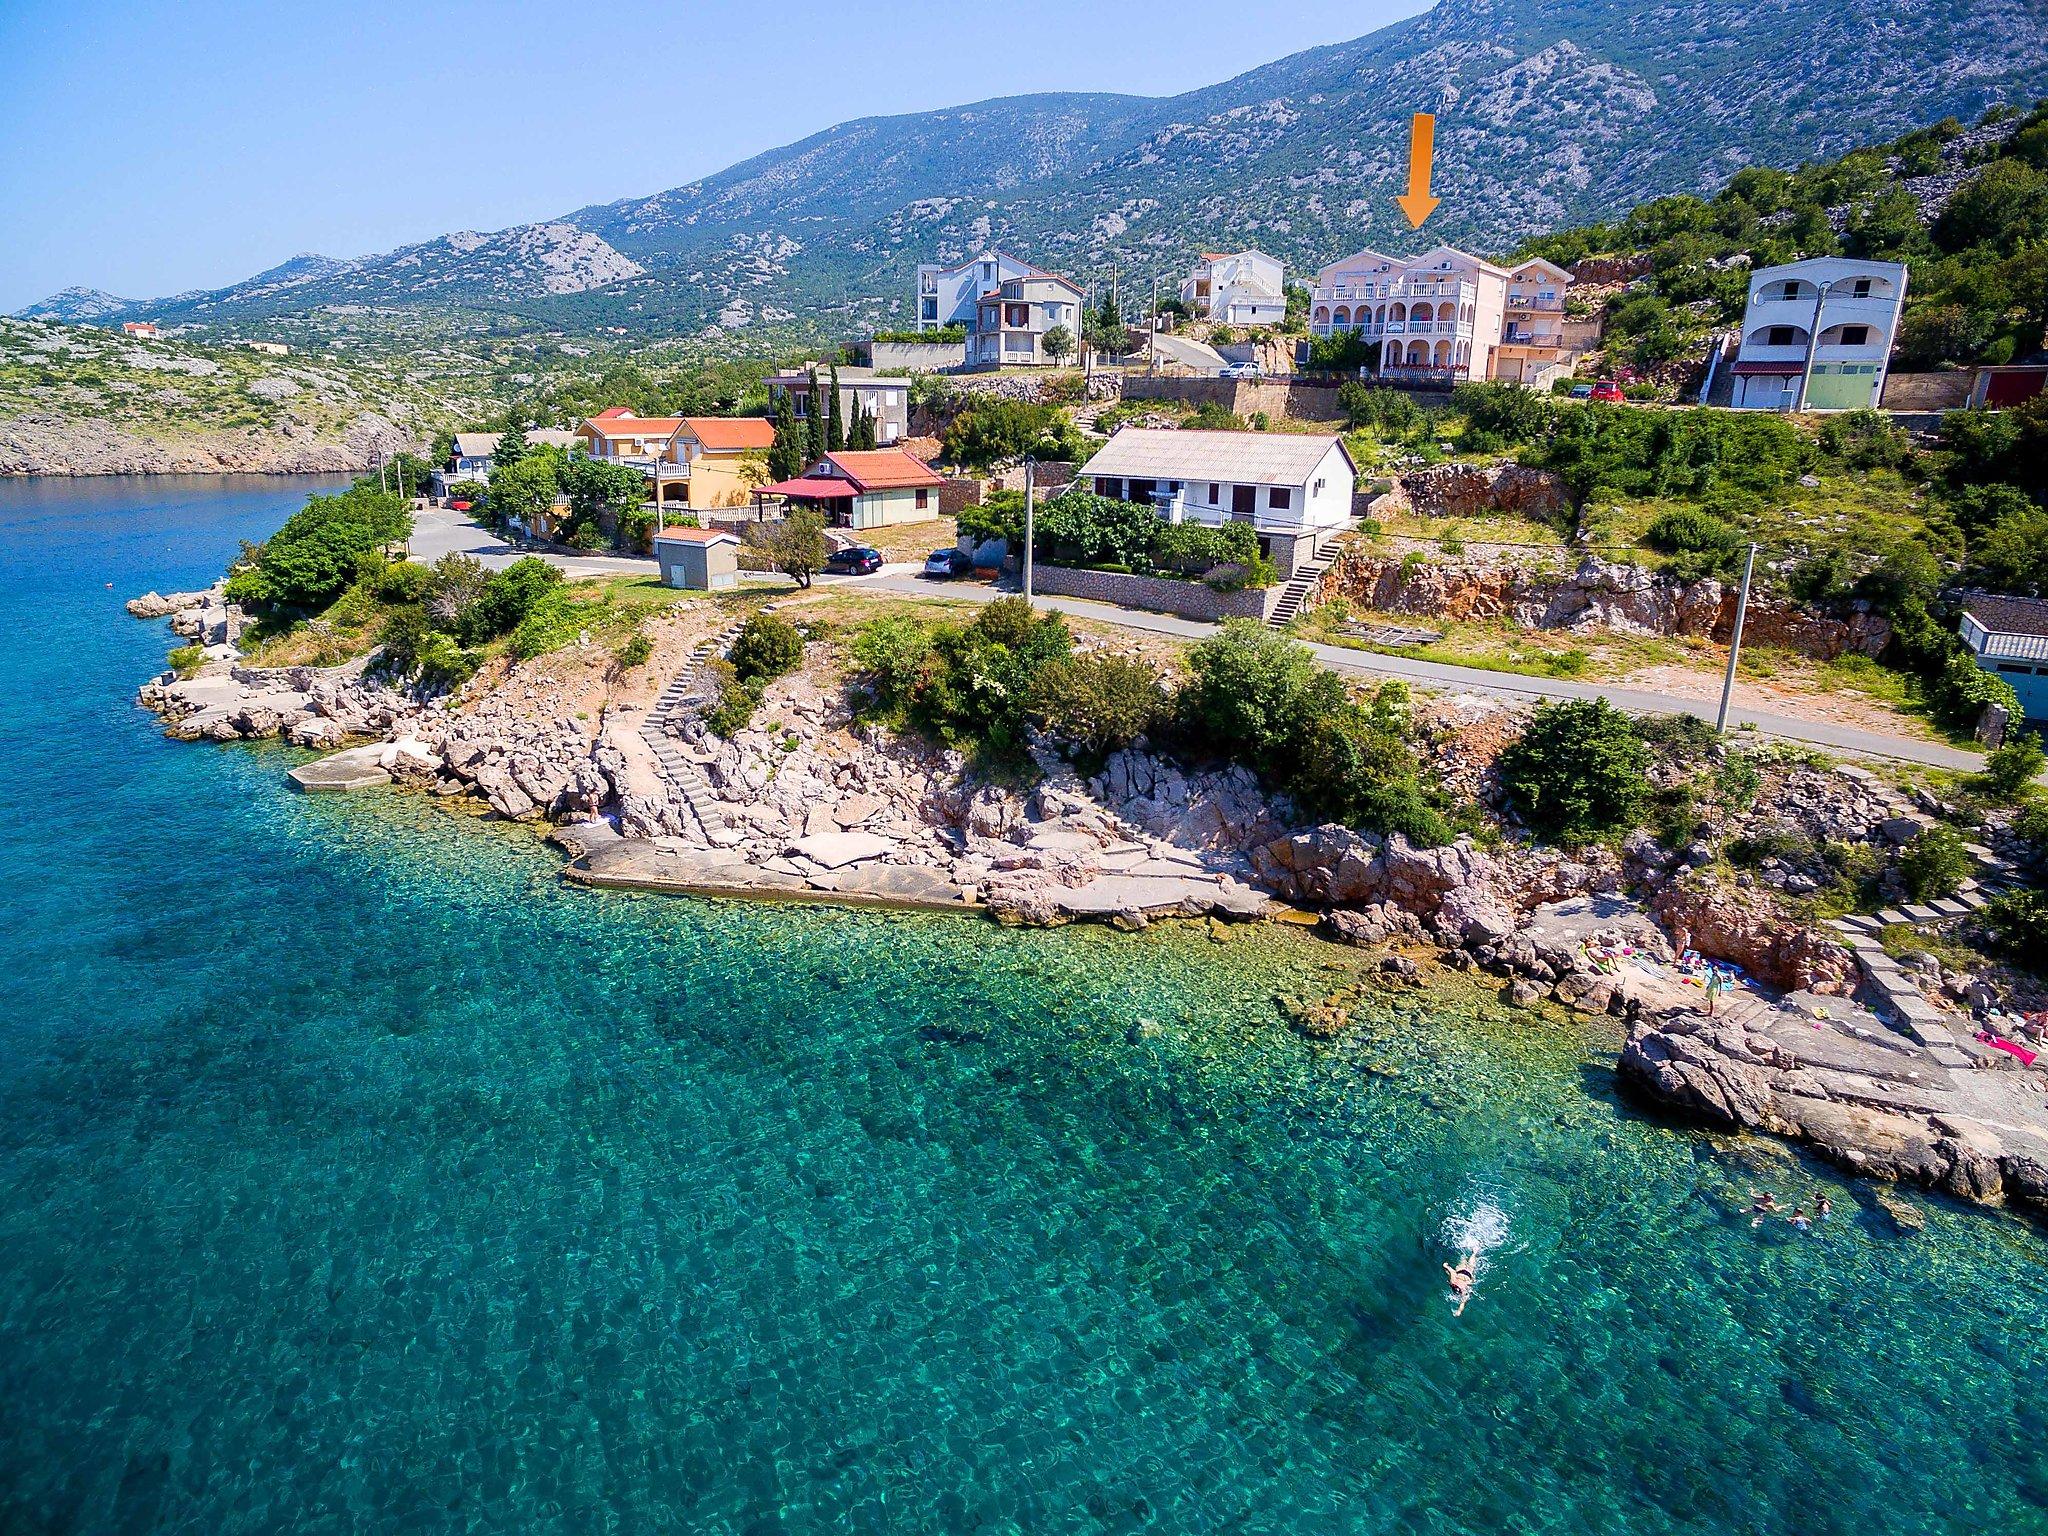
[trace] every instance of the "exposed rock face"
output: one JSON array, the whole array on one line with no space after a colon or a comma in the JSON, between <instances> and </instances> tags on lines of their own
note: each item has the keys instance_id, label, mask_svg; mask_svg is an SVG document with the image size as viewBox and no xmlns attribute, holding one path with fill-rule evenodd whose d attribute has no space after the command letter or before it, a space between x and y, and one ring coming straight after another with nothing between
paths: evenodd
<instances>
[{"instance_id":1,"label":"exposed rock face","mask_svg":"<svg viewBox=\"0 0 2048 1536\"><path fill-rule=\"evenodd\" d=\"M1569 511L1572 502L1564 479L1554 472L1510 463L1479 466L1456 464L1434 465L1396 477L1394 490L1374 504L1375 509L1440 517L1462 517L1491 513L1510 513L1541 521Z\"/></svg>"},{"instance_id":2,"label":"exposed rock face","mask_svg":"<svg viewBox=\"0 0 2048 1536\"><path fill-rule=\"evenodd\" d=\"M422 452L423 446L414 433L373 412L361 412L336 436L293 421L274 428L223 429L184 436L158 436L102 419L35 413L0 419L0 475L29 474L68 475L222 473L286 474L364 471L396 452Z\"/></svg>"},{"instance_id":3,"label":"exposed rock face","mask_svg":"<svg viewBox=\"0 0 2048 1536\"><path fill-rule=\"evenodd\" d=\"M1520 624L1547 629L1583 629L1656 636L1696 636L1726 643L1732 631L1737 592L1713 578L1683 583L1641 567L1586 556L1568 572L1538 564L1507 565L1410 560L1353 543L1346 546L1316 585L1313 602L1343 600L1358 608L1423 617L1461 619L1509 618ZM1889 639L1889 626L1874 614L1858 611L1837 620L1753 596L1744 632L1750 643L1782 646L1824 660L1850 652L1876 656Z\"/></svg>"},{"instance_id":4,"label":"exposed rock face","mask_svg":"<svg viewBox=\"0 0 2048 1536\"><path fill-rule=\"evenodd\" d=\"M2016 1199L2038 1210L2048 1193L2048 1168L2041 1163L2042 1139L2021 1127L1976 1118L1971 1100L1924 1058L1909 1057L1886 1045L1817 1033L1812 1047L1726 1020L1678 1011L1631 1026L1619 1063L1623 1075L1661 1103L1718 1128L1762 1131L1803 1141L1849 1171L1876 1178L1912 1182L1986 1204Z\"/></svg>"},{"instance_id":5,"label":"exposed rock face","mask_svg":"<svg viewBox=\"0 0 2048 1536\"><path fill-rule=\"evenodd\" d=\"M1845 995L1852 989L1856 966L1848 950L1789 918L1766 893L1730 886L1703 874L1694 873L1675 879L1654 897L1653 910L1678 945L1736 963L1769 986L1783 990Z\"/></svg>"}]
</instances>

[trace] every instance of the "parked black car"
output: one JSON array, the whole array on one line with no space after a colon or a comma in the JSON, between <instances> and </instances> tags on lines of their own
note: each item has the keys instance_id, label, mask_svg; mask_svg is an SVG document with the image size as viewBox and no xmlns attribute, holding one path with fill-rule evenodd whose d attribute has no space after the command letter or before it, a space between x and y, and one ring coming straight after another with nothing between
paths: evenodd
<instances>
[{"instance_id":1,"label":"parked black car","mask_svg":"<svg viewBox=\"0 0 2048 1536\"><path fill-rule=\"evenodd\" d=\"M884 562L881 552L873 547L850 546L832 552L825 561L824 568L827 572L842 574L861 575L870 574L880 569Z\"/></svg>"},{"instance_id":2,"label":"parked black car","mask_svg":"<svg viewBox=\"0 0 2048 1536\"><path fill-rule=\"evenodd\" d=\"M970 574L974 568L972 558L957 546L934 551L925 563L924 576L936 578L950 578Z\"/></svg>"}]
</instances>

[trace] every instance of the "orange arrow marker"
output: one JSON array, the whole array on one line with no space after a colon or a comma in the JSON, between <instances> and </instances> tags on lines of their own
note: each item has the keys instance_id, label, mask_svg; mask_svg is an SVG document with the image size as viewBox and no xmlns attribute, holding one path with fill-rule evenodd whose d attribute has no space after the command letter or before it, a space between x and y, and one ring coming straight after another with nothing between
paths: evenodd
<instances>
[{"instance_id":1,"label":"orange arrow marker","mask_svg":"<svg viewBox=\"0 0 2048 1536\"><path fill-rule=\"evenodd\" d=\"M1440 200L1430 194L1434 141L1434 119L1432 114L1415 113L1412 120L1407 193L1394 199L1414 228L1418 228L1439 205Z\"/></svg>"}]
</instances>

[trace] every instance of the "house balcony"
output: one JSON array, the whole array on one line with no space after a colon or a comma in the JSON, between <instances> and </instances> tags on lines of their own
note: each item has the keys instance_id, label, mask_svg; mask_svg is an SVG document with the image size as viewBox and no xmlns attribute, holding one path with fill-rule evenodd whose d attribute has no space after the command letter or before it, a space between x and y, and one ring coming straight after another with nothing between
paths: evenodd
<instances>
[{"instance_id":1,"label":"house balcony","mask_svg":"<svg viewBox=\"0 0 2048 1536\"><path fill-rule=\"evenodd\" d=\"M1472 376L1469 366L1464 364L1443 366L1411 364L1384 364L1377 370L1376 377L1391 383L1419 387L1446 387L1469 381Z\"/></svg>"},{"instance_id":2,"label":"house balcony","mask_svg":"<svg viewBox=\"0 0 2048 1536\"><path fill-rule=\"evenodd\" d=\"M1562 313L1565 306L1563 297L1555 295L1517 294L1511 292L1506 299L1506 307L1509 312L1519 312Z\"/></svg>"},{"instance_id":3,"label":"house balcony","mask_svg":"<svg viewBox=\"0 0 2048 1536\"><path fill-rule=\"evenodd\" d=\"M1326 336L1356 333L1365 340L1434 336L1472 338L1475 334L1474 325L1463 321L1397 321L1340 324L1332 320L1312 323L1311 329L1314 334Z\"/></svg>"},{"instance_id":4,"label":"house balcony","mask_svg":"<svg viewBox=\"0 0 2048 1536\"><path fill-rule=\"evenodd\" d=\"M1363 300L1372 302L1425 300L1434 301L1448 299L1466 303L1476 300L1477 290L1474 284L1452 280L1395 279L1390 281L1341 283L1315 288L1312 303L1350 303Z\"/></svg>"},{"instance_id":5,"label":"house balcony","mask_svg":"<svg viewBox=\"0 0 2048 1536\"><path fill-rule=\"evenodd\" d=\"M1842 293L1830 293L1825 302L1821 316L1823 328L1846 324L1865 324L1880 332L1889 328L1897 312L1896 299L1875 295L1859 299ZM1745 329L1749 331L1772 325L1797 325L1803 332L1814 319L1814 299L1808 296L1789 300L1779 299L1750 303L1745 318Z\"/></svg>"}]
</instances>

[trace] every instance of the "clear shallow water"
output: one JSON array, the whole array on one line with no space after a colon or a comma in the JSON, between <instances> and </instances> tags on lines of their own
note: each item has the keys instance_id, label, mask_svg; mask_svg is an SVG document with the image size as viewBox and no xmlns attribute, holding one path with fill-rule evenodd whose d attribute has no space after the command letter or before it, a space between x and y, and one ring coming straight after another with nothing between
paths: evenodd
<instances>
[{"instance_id":1,"label":"clear shallow water","mask_svg":"<svg viewBox=\"0 0 2048 1536\"><path fill-rule=\"evenodd\" d=\"M451 817L422 799L292 797L282 751L168 744L128 701L167 641L117 608L134 591L196 584L295 506L304 486L267 481L0 484L0 1531L2022 1531L2048 1528L2043 1241L2021 1224L1932 1206L1925 1236L1899 1239L1844 1186L1764 1145L1730 1151L1632 1115L1608 1095L1610 1040L1508 1023L1475 998L1377 997L1343 1048L1311 1048L1277 1025L1274 993L1338 984L1332 952L1276 932L1218 947L1199 932L1010 934L973 922L572 892L528 835ZM1810 1241L1735 1216L1753 1176L1784 1194L1831 1187L1837 1219ZM1473 1307L1452 1322L1437 1267L1463 1232L1493 1242Z\"/></svg>"}]
</instances>

